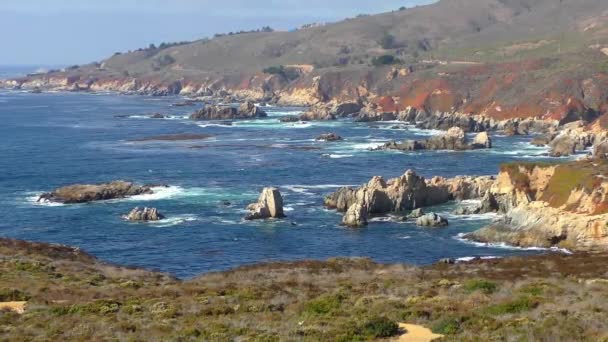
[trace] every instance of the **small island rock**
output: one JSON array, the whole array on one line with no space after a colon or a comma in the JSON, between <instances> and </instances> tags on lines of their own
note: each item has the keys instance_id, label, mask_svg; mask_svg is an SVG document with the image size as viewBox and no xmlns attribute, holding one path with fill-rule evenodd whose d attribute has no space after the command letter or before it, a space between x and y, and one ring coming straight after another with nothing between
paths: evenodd
<instances>
[{"instance_id":1,"label":"small island rock","mask_svg":"<svg viewBox=\"0 0 608 342\"><path fill-rule=\"evenodd\" d=\"M250 212L245 218L246 220L250 220L274 218L284 218L283 201L282 197L278 189L274 188L264 188L257 202L249 205L247 208Z\"/></svg>"}]
</instances>

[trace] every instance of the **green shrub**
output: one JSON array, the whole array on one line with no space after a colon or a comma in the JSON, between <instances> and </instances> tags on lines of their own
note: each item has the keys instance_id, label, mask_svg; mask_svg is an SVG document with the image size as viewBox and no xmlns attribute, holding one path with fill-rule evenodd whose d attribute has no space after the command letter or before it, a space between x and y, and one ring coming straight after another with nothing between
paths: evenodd
<instances>
[{"instance_id":1,"label":"green shrub","mask_svg":"<svg viewBox=\"0 0 608 342\"><path fill-rule=\"evenodd\" d=\"M0 302L24 301L30 300L31 296L17 289L0 289Z\"/></svg>"},{"instance_id":2,"label":"green shrub","mask_svg":"<svg viewBox=\"0 0 608 342\"><path fill-rule=\"evenodd\" d=\"M340 295L324 295L310 301L305 304L304 312L315 315L327 315L332 313L338 310L342 303L343 297Z\"/></svg>"},{"instance_id":3,"label":"green shrub","mask_svg":"<svg viewBox=\"0 0 608 342\"><path fill-rule=\"evenodd\" d=\"M293 68L287 68L281 65L282 66L273 66L263 69L264 74L278 75L282 76L288 80L292 81L300 77L300 75L299 71Z\"/></svg>"},{"instance_id":4,"label":"green shrub","mask_svg":"<svg viewBox=\"0 0 608 342\"><path fill-rule=\"evenodd\" d=\"M366 337L375 338L386 338L398 335L401 332L397 323L385 317L375 317L366 321L362 326L360 330L360 334Z\"/></svg>"},{"instance_id":5,"label":"green shrub","mask_svg":"<svg viewBox=\"0 0 608 342\"><path fill-rule=\"evenodd\" d=\"M392 49L396 46L395 45L396 40L394 36L388 33L385 33L383 37L378 42L380 46L384 49Z\"/></svg>"},{"instance_id":6,"label":"green shrub","mask_svg":"<svg viewBox=\"0 0 608 342\"><path fill-rule=\"evenodd\" d=\"M468 292L473 292L480 291L486 294L491 294L497 291L498 287L498 284L489 281L483 280L471 280L466 282L463 286L464 289Z\"/></svg>"},{"instance_id":7,"label":"green shrub","mask_svg":"<svg viewBox=\"0 0 608 342\"><path fill-rule=\"evenodd\" d=\"M391 65L401 63L401 61L392 55L381 55L383 56L379 56L372 59L372 64L375 66Z\"/></svg>"},{"instance_id":8,"label":"green shrub","mask_svg":"<svg viewBox=\"0 0 608 342\"><path fill-rule=\"evenodd\" d=\"M120 308L121 303L115 301L107 300L97 300L97 301L87 304L82 305L78 304L71 306L68 311L71 314L77 314L84 313L97 314L104 315L118 312Z\"/></svg>"},{"instance_id":9,"label":"green shrub","mask_svg":"<svg viewBox=\"0 0 608 342\"><path fill-rule=\"evenodd\" d=\"M528 297L521 297L516 300L494 305L488 307L487 310L488 313L494 315L498 315L513 314L531 310L538 306L538 302Z\"/></svg>"},{"instance_id":10,"label":"green shrub","mask_svg":"<svg viewBox=\"0 0 608 342\"><path fill-rule=\"evenodd\" d=\"M457 333L460 329L460 323L458 320L449 318L450 319L443 319L437 322L433 325L431 329L433 333L445 335L452 335Z\"/></svg>"}]
</instances>

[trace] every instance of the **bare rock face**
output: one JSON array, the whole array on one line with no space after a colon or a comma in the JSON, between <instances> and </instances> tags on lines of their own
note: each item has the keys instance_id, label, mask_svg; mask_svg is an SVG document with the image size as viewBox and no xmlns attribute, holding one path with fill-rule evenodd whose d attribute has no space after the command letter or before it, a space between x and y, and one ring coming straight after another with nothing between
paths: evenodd
<instances>
[{"instance_id":1,"label":"bare rock face","mask_svg":"<svg viewBox=\"0 0 608 342\"><path fill-rule=\"evenodd\" d=\"M315 139L318 141L322 141L331 142L340 141L344 139L340 136L334 133L324 133L326 134L322 134Z\"/></svg>"},{"instance_id":2,"label":"bare rock face","mask_svg":"<svg viewBox=\"0 0 608 342\"><path fill-rule=\"evenodd\" d=\"M262 110L253 103L251 102L245 102L238 107L240 108L236 108L229 106L220 106L216 105L204 107L191 115L189 119L196 120L222 120L243 119L247 119L267 117L267 113Z\"/></svg>"},{"instance_id":3,"label":"bare rock face","mask_svg":"<svg viewBox=\"0 0 608 342\"><path fill-rule=\"evenodd\" d=\"M160 221L166 217L160 213L156 208L143 208L135 207L129 214L124 216L125 219L129 221L139 222Z\"/></svg>"},{"instance_id":4,"label":"bare rock face","mask_svg":"<svg viewBox=\"0 0 608 342\"><path fill-rule=\"evenodd\" d=\"M37 202L46 201L69 204L76 203L82 203L123 198L144 194L149 194L153 193L151 186L140 186L130 182L118 181L96 185L72 185L59 188L51 192L42 194L39 198Z\"/></svg>"},{"instance_id":5,"label":"bare rock face","mask_svg":"<svg viewBox=\"0 0 608 342\"><path fill-rule=\"evenodd\" d=\"M407 151L430 150L450 150L459 151L475 149L492 148L492 141L489 135L485 132L479 133L471 144L468 143L464 130L459 127L452 127L444 134L434 136L424 141L408 140L401 142L390 142L374 150L394 150Z\"/></svg>"},{"instance_id":6,"label":"bare rock face","mask_svg":"<svg viewBox=\"0 0 608 342\"><path fill-rule=\"evenodd\" d=\"M247 208L250 212L245 218L247 220L252 220L274 218L281 218L285 217L283 207L283 199L278 189L274 188L264 188L257 202L249 205Z\"/></svg>"},{"instance_id":7,"label":"bare rock face","mask_svg":"<svg viewBox=\"0 0 608 342\"><path fill-rule=\"evenodd\" d=\"M348 227L355 228L366 226L368 223L368 208L362 203L356 203L350 207L345 214L342 221L342 224Z\"/></svg>"},{"instance_id":8,"label":"bare rock face","mask_svg":"<svg viewBox=\"0 0 608 342\"><path fill-rule=\"evenodd\" d=\"M440 216L435 213L430 213L420 217L416 220L416 224L419 226L428 227L444 227L449 225L448 220Z\"/></svg>"},{"instance_id":9,"label":"bare rock face","mask_svg":"<svg viewBox=\"0 0 608 342\"><path fill-rule=\"evenodd\" d=\"M550 156L554 157L558 157L569 156L575 154L577 146L576 141L571 137L567 135L562 134L549 143L550 148Z\"/></svg>"},{"instance_id":10,"label":"bare rock face","mask_svg":"<svg viewBox=\"0 0 608 342\"><path fill-rule=\"evenodd\" d=\"M600 143L599 143L594 146L593 153L594 158L601 159L608 159L608 141L604 141Z\"/></svg>"}]
</instances>

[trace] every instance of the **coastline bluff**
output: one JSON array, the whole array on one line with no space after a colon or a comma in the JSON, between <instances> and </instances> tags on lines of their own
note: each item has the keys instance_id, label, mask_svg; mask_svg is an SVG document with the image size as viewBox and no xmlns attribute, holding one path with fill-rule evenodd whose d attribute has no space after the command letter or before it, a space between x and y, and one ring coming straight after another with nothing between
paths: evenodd
<instances>
[{"instance_id":1,"label":"coastline bluff","mask_svg":"<svg viewBox=\"0 0 608 342\"><path fill-rule=\"evenodd\" d=\"M505 243L513 246L528 247L561 247L573 250L605 250L608 246L608 174L608 162L604 160L588 159L564 164L518 163L503 165L496 181L491 188L491 192L496 200L500 211L504 216L502 220L482 229L464 236L468 239L485 243Z\"/></svg>"},{"instance_id":2,"label":"coastline bluff","mask_svg":"<svg viewBox=\"0 0 608 342\"><path fill-rule=\"evenodd\" d=\"M425 207L442 204L452 200L465 200L483 197L491 187L495 179L491 177L457 177L449 179L438 177L427 180L412 170L408 170L402 176L386 181L380 176L373 177L368 183L358 188L344 187L325 197L324 203L327 208L334 209L346 213L342 224L352 227L363 226L367 224L368 215L381 215L391 213L405 213L409 211Z\"/></svg>"}]
</instances>

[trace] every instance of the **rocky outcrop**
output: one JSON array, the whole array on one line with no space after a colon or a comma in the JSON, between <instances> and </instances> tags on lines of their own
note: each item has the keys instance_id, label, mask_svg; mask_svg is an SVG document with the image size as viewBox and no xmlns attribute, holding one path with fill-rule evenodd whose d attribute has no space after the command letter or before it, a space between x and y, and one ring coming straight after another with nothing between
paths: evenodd
<instances>
[{"instance_id":1,"label":"rocky outcrop","mask_svg":"<svg viewBox=\"0 0 608 342\"><path fill-rule=\"evenodd\" d=\"M489 243L505 243L516 246L529 247L537 246L544 247L560 246L575 250L592 249L608 250L608 181L604 176L608 170L608 164L601 160L583 160L564 164L553 165L539 164L510 164L503 166L497 180L490 190L497 207L505 217L499 222L464 237L472 240Z\"/></svg>"},{"instance_id":2,"label":"rocky outcrop","mask_svg":"<svg viewBox=\"0 0 608 342\"><path fill-rule=\"evenodd\" d=\"M283 207L283 199L278 189L274 188L264 188L257 202L249 205L246 209L251 212L245 216L245 220L252 220L274 218L281 218L285 217Z\"/></svg>"},{"instance_id":3,"label":"rocky outcrop","mask_svg":"<svg viewBox=\"0 0 608 342\"><path fill-rule=\"evenodd\" d=\"M367 216L361 214L361 210L367 210L368 215L381 215L391 213L403 213L420 208L446 203L451 200L461 200L479 198L485 194L493 183L493 179L489 177L459 177L448 179L437 177L427 181L424 177L418 176L413 170L408 170L403 176L386 181L381 177L373 177L367 184L357 189L348 187L342 188L327 196L324 201L326 207L350 214L343 219L347 222L353 222L354 218Z\"/></svg>"},{"instance_id":4,"label":"rocky outcrop","mask_svg":"<svg viewBox=\"0 0 608 342\"><path fill-rule=\"evenodd\" d=\"M430 213L417 218L416 223L418 226L427 227L445 227L449 224L447 219L438 215L435 213Z\"/></svg>"},{"instance_id":5,"label":"rocky outcrop","mask_svg":"<svg viewBox=\"0 0 608 342\"><path fill-rule=\"evenodd\" d=\"M343 118L356 116L361 111L362 107L359 103L353 102L335 103L329 102L331 103L319 103L310 107L308 111L300 115L299 119L303 121L324 121L335 120L339 118Z\"/></svg>"},{"instance_id":6,"label":"rocky outcrop","mask_svg":"<svg viewBox=\"0 0 608 342\"><path fill-rule=\"evenodd\" d=\"M196 120L222 120L245 119L250 119L267 117L267 113L262 110L253 103L251 102L245 102L238 107L213 105L204 107L191 115L189 119Z\"/></svg>"},{"instance_id":7,"label":"rocky outcrop","mask_svg":"<svg viewBox=\"0 0 608 342\"><path fill-rule=\"evenodd\" d=\"M142 208L136 207L127 215L123 217L125 220L137 222L160 221L166 217L160 213L156 208L146 208L148 207Z\"/></svg>"},{"instance_id":8,"label":"rocky outcrop","mask_svg":"<svg viewBox=\"0 0 608 342\"><path fill-rule=\"evenodd\" d=\"M369 211L365 204L358 202L349 207L343 218L342 224L348 227L353 228L357 228L365 226L368 224L368 219Z\"/></svg>"},{"instance_id":9,"label":"rocky outcrop","mask_svg":"<svg viewBox=\"0 0 608 342\"><path fill-rule=\"evenodd\" d=\"M317 141L322 141L331 142L340 141L344 139L340 136L334 133L324 133L326 134L322 134L315 139Z\"/></svg>"},{"instance_id":10,"label":"rocky outcrop","mask_svg":"<svg viewBox=\"0 0 608 342\"><path fill-rule=\"evenodd\" d=\"M593 152L593 156L598 159L608 159L608 141L602 141L604 142L597 143L594 147Z\"/></svg>"},{"instance_id":11,"label":"rocky outcrop","mask_svg":"<svg viewBox=\"0 0 608 342\"><path fill-rule=\"evenodd\" d=\"M140 186L130 182L118 181L96 185L72 185L59 188L51 192L42 194L39 198L38 202L46 201L53 202L70 204L77 203L81 203L122 198L145 194L151 194L153 191L151 186Z\"/></svg>"},{"instance_id":12,"label":"rocky outcrop","mask_svg":"<svg viewBox=\"0 0 608 342\"><path fill-rule=\"evenodd\" d=\"M486 132L479 133L475 138L472 143L468 142L465 132L460 127L453 127L444 134L434 136L424 141L408 140L400 143L393 141L374 149L375 150L392 150L407 151L430 150L449 150L460 151L476 149L492 148L492 140Z\"/></svg>"}]
</instances>

